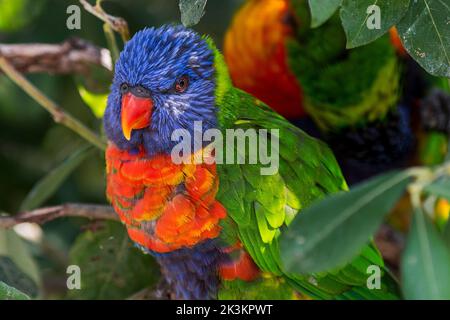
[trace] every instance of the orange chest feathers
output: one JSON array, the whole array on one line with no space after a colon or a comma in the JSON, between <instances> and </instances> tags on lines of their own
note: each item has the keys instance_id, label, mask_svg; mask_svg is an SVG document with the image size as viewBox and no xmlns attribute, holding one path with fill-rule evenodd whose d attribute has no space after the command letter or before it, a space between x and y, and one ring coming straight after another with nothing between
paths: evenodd
<instances>
[{"instance_id":1,"label":"orange chest feathers","mask_svg":"<svg viewBox=\"0 0 450 320\"><path fill-rule=\"evenodd\" d=\"M121 220L126 225L130 238L138 244L149 250L161 253L172 251L180 248L193 246L204 240L218 237L221 229L218 222L226 216L225 208L215 199L219 184L215 164L173 164L170 155L157 155L149 159L142 150L139 154L131 154L110 144L107 149L106 154L107 196Z\"/></svg>"}]
</instances>

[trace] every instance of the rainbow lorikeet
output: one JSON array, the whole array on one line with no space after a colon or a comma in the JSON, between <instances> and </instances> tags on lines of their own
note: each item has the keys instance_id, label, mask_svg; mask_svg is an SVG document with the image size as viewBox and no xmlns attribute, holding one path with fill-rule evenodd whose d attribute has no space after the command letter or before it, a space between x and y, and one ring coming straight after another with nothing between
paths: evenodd
<instances>
[{"instance_id":1,"label":"rainbow lorikeet","mask_svg":"<svg viewBox=\"0 0 450 320\"><path fill-rule=\"evenodd\" d=\"M369 290L366 286L366 270L369 265L379 265L384 271L382 258L374 245L368 245L357 258L346 266L329 274L299 275L289 274L284 271L279 252L278 237L301 209L327 194L346 189L346 184L333 155L327 146L298 129L255 98L232 86L223 58L211 40L181 26L164 26L141 30L127 43L116 64L113 82L104 119L104 126L109 142L106 153L107 195L133 241L145 252L153 255L159 263L166 280L171 285L175 298L194 299L227 298L240 299L275 298L282 299L299 298L298 292L312 298L396 298L389 285L383 284L381 290ZM173 161L172 152L179 140L171 138L174 130L182 128L195 135L195 123L202 121L202 133L214 128L223 132L234 129L279 129L279 167L273 174L261 175L262 164L250 164L246 161L235 164L221 164L214 161L180 162ZM220 150L206 153L210 143L201 142L195 149L195 140L193 152L182 155L188 158L204 153L214 160ZM275 143L275 135L271 133L263 143ZM383 280L389 282L389 274L383 271Z\"/></svg>"},{"instance_id":2,"label":"rainbow lorikeet","mask_svg":"<svg viewBox=\"0 0 450 320\"><path fill-rule=\"evenodd\" d=\"M346 38L338 12L319 28L310 28L310 15L307 0L248 0L235 16L225 38L224 53L234 85L252 94L286 117L312 134L317 135L327 141L336 155L348 181L354 183L385 170L405 165L414 146L414 138L411 128L410 107L399 103L401 72L396 53L398 38L392 33L392 42L387 35L368 45L350 50L346 50ZM312 118L315 128L297 120L305 113Z\"/></svg>"}]
</instances>

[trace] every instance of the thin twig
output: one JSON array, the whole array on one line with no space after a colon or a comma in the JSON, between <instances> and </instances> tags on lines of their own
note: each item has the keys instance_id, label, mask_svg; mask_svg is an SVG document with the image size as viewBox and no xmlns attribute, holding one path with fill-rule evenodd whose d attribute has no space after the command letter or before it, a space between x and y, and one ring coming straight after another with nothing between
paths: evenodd
<instances>
[{"instance_id":1,"label":"thin twig","mask_svg":"<svg viewBox=\"0 0 450 320\"><path fill-rule=\"evenodd\" d=\"M118 216L114 211L112 207L104 205L82 204L69 203L67 204L50 207L46 207L20 213L14 216L0 216L0 228L11 228L20 223L28 222L40 224L62 217L83 217L92 219L113 220L118 220Z\"/></svg>"},{"instance_id":2,"label":"thin twig","mask_svg":"<svg viewBox=\"0 0 450 320\"><path fill-rule=\"evenodd\" d=\"M80 0L80 2L86 11L92 14L104 22L111 26L112 29L120 34L123 42L125 43L129 40L130 36L128 25L125 19L107 14L101 7L101 1L97 1L95 6L91 5L88 1L84 0Z\"/></svg>"},{"instance_id":3,"label":"thin twig","mask_svg":"<svg viewBox=\"0 0 450 320\"><path fill-rule=\"evenodd\" d=\"M78 120L73 117L69 114L65 112L54 102L46 96L30 82L8 62L5 58L0 56L0 69L2 69L5 74L21 88L37 102L53 116L55 122L59 123L71 129L92 144L103 150L106 148L105 142L96 134Z\"/></svg>"},{"instance_id":4,"label":"thin twig","mask_svg":"<svg viewBox=\"0 0 450 320\"><path fill-rule=\"evenodd\" d=\"M105 23L104 22L103 28L106 38L108 45L110 49L112 59L114 62L118 60L119 54L119 50L117 44L115 35L113 30L109 24Z\"/></svg>"},{"instance_id":5,"label":"thin twig","mask_svg":"<svg viewBox=\"0 0 450 320\"><path fill-rule=\"evenodd\" d=\"M75 73L88 74L90 65L98 65L108 70L112 71L112 62L110 53L107 49L98 47L83 39L73 38L58 44L31 43L29 44L0 44L0 55L7 59L16 70L23 73L31 73L44 72L52 74L71 74Z\"/></svg>"}]
</instances>

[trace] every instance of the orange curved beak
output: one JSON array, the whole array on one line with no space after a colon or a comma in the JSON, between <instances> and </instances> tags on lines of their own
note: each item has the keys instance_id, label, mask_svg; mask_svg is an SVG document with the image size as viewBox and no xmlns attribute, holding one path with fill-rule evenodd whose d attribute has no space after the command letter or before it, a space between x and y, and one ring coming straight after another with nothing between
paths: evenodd
<instances>
[{"instance_id":1,"label":"orange curved beak","mask_svg":"<svg viewBox=\"0 0 450 320\"><path fill-rule=\"evenodd\" d=\"M141 129L149 126L153 107L153 103L152 99L148 98L137 97L130 93L128 93L122 97L121 122L123 134L126 139L130 141L132 129Z\"/></svg>"}]
</instances>

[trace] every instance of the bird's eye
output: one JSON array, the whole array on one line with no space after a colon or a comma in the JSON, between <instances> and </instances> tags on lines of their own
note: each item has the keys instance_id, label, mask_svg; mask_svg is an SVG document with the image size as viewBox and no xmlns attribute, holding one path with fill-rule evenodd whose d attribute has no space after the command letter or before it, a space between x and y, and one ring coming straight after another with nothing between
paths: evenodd
<instances>
[{"instance_id":1,"label":"bird's eye","mask_svg":"<svg viewBox=\"0 0 450 320\"><path fill-rule=\"evenodd\" d=\"M129 87L128 84L124 83L122 85L121 83L120 90L121 94L124 94L128 92L129 91Z\"/></svg>"},{"instance_id":2,"label":"bird's eye","mask_svg":"<svg viewBox=\"0 0 450 320\"><path fill-rule=\"evenodd\" d=\"M179 78L178 78L175 83L175 88L176 92L181 93L187 90L189 82L189 80L187 76L183 76Z\"/></svg>"}]
</instances>

